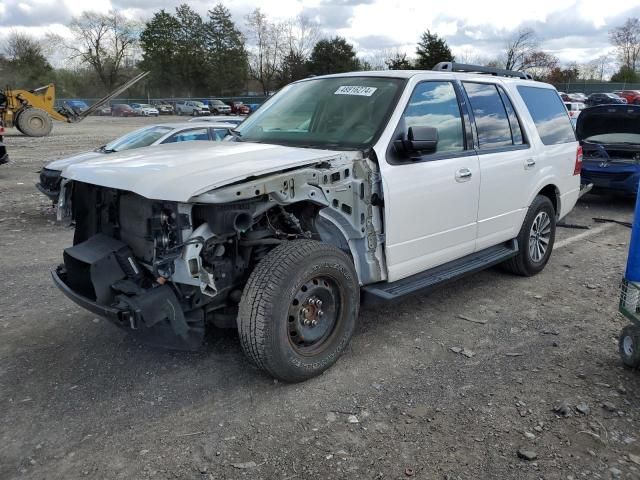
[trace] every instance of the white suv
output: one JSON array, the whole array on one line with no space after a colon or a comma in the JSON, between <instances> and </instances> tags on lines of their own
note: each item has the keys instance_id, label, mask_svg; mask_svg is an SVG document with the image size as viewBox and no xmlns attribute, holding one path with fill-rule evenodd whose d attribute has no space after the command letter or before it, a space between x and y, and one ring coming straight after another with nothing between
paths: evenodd
<instances>
[{"instance_id":1,"label":"white suv","mask_svg":"<svg viewBox=\"0 0 640 480\"><path fill-rule=\"evenodd\" d=\"M182 101L176 103L175 111L177 115L189 115L193 116L210 115L210 110L208 106L203 103L199 101Z\"/></svg>"},{"instance_id":2,"label":"white suv","mask_svg":"<svg viewBox=\"0 0 640 480\"><path fill-rule=\"evenodd\" d=\"M531 276L543 270L553 250L556 222L572 209L579 195L581 151L562 101L554 88L515 72L488 70L489 75L459 72L488 69L445 63L436 71L359 72L306 79L286 86L232 132L231 140L217 143L192 142L113 154L97 163L74 164L64 169L58 214L75 223L74 245L64 251L64 263L53 272L54 283L72 300L151 343L197 349L208 324L237 328L245 354L258 366L280 380L296 382L318 375L337 360L355 331L361 301L392 301L499 263L518 275Z\"/></svg>"}]
</instances>

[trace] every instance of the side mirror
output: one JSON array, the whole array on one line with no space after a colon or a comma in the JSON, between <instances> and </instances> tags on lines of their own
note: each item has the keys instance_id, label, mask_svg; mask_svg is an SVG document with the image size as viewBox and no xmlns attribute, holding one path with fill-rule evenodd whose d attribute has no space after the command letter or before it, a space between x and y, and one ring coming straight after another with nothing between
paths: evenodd
<instances>
[{"instance_id":1,"label":"side mirror","mask_svg":"<svg viewBox=\"0 0 640 480\"><path fill-rule=\"evenodd\" d=\"M409 151L428 151L433 152L436 150L438 141L438 131L436 128L427 126L412 126L408 128L407 140L405 143L405 149Z\"/></svg>"}]
</instances>

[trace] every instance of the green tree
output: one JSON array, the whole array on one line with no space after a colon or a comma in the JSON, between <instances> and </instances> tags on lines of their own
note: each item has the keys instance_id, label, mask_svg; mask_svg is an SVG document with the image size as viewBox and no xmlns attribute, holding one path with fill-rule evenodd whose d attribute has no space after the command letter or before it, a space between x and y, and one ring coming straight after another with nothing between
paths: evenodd
<instances>
[{"instance_id":1,"label":"green tree","mask_svg":"<svg viewBox=\"0 0 640 480\"><path fill-rule=\"evenodd\" d=\"M3 82L2 85L11 85L17 88L33 88L53 82L53 68L46 59L41 42L30 36L28 34L13 32L8 37L3 48L5 56L0 59L0 78Z\"/></svg>"},{"instance_id":2,"label":"green tree","mask_svg":"<svg viewBox=\"0 0 640 480\"><path fill-rule=\"evenodd\" d=\"M163 94L174 96L179 93L175 88L180 86L176 80L176 73L178 42L178 33L180 29L180 22L169 13L160 9L146 25L140 37L140 43L143 53L143 57L139 67L150 72L149 85Z\"/></svg>"},{"instance_id":3,"label":"green tree","mask_svg":"<svg viewBox=\"0 0 640 480\"><path fill-rule=\"evenodd\" d=\"M208 95L208 89L209 70L207 63L207 53L205 45L205 30L203 18L185 3L176 8L176 18L179 25L177 32L177 46L175 58L175 72L176 78L180 79L184 89L184 95L189 96Z\"/></svg>"},{"instance_id":4,"label":"green tree","mask_svg":"<svg viewBox=\"0 0 640 480\"><path fill-rule=\"evenodd\" d=\"M445 40L427 30L422 35L420 41L417 45L415 67L418 69L432 69L437 63L447 61L453 61L454 57Z\"/></svg>"},{"instance_id":5,"label":"green tree","mask_svg":"<svg viewBox=\"0 0 640 480\"><path fill-rule=\"evenodd\" d=\"M407 57L406 53L395 52L394 54L385 60L385 64L389 70L407 70L412 68L411 61Z\"/></svg>"},{"instance_id":6,"label":"green tree","mask_svg":"<svg viewBox=\"0 0 640 480\"><path fill-rule=\"evenodd\" d=\"M308 65L310 73L317 75L346 72L360 69L360 63L357 58L353 46L347 42L344 38L337 36L335 38L329 39L325 39L318 41L314 47L309 60Z\"/></svg>"},{"instance_id":7,"label":"green tree","mask_svg":"<svg viewBox=\"0 0 640 480\"><path fill-rule=\"evenodd\" d=\"M640 82L640 75L630 67L626 65L622 65L616 73L612 75L611 80L612 82L616 82L633 83Z\"/></svg>"},{"instance_id":8,"label":"green tree","mask_svg":"<svg viewBox=\"0 0 640 480\"><path fill-rule=\"evenodd\" d=\"M208 12L208 21L204 26L204 36L209 70L208 83L211 90L217 94L236 94L242 90L246 82L248 71L248 57L243 36L232 20L230 12L221 2Z\"/></svg>"}]
</instances>

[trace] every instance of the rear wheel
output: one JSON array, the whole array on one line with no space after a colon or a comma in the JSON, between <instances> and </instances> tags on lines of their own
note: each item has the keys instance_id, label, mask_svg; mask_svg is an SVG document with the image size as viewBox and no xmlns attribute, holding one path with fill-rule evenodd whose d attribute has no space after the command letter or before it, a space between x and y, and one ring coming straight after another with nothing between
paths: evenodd
<instances>
[{"instance_id":1,"label":"rear wheel","mask_svg":"<svg viewBox=\"0 0 640 480\"><path fill-rule=\"evenodd\" d=\"M547 263L551 254L555 240L556 220L555 210L550 198L538 194L530 206L518 236L519 254L502 264L507 270L518 275L527 276L532 276L543 270Z\"/></svg>"},{"instance_id":2,"label":"rear wheel","mask_svg":"<svg viewBox=\"0 0 640 480\"><path fill-rule=\"evenodd\" d=\"M245 287L240 304L237 321L239 334L244 352L252 362L276 378L288 382L299 382L320 374L335 362L351 339L356 326L359 304L359 284L352 261L344 252L330 245L315 241L302 240L287 242L273 249L253 270Z\"/></svg>"},{"instance_id":3,"label":"rear wheel","mask_svg":"<svg viewBox=\"0 0 640 480\"><path fill-rule=\"evenodd\" d=\"M24 134L31 137L40 137L47 136L51 131L53 126L51 119L45 111L37 108L29 108L23 111L22 111L17 120L17 125L20 131Z\"/></svg>"}]
</instances>

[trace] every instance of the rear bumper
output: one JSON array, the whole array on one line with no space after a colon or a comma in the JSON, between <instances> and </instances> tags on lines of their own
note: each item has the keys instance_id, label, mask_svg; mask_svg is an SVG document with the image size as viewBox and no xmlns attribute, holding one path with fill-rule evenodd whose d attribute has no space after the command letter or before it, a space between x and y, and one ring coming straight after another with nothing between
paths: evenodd
<instances>
[{"instance_id":1,"label":"rear bumper","mask_svg":"<svg viewBox=\"0 0 640 480\"><path fill-rule=\"evenodd\" d=\"M594 190L596 190L627 195L636 195L638 191L638 183L640 180L640 166L629 166L619 167L610 164L608 167L592 166L583 164L581 175L581 183L592 183Z\"/></svg>"}]
</instances>

